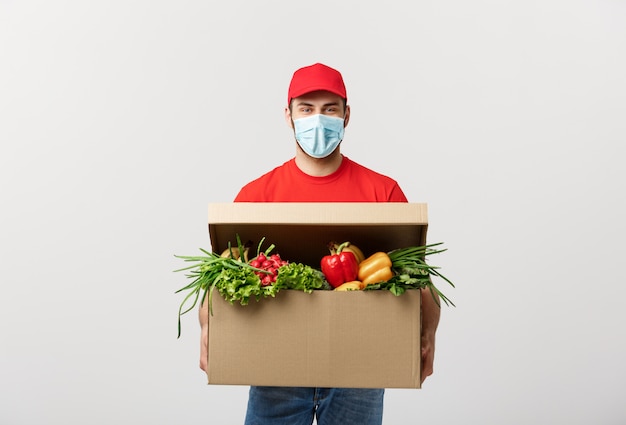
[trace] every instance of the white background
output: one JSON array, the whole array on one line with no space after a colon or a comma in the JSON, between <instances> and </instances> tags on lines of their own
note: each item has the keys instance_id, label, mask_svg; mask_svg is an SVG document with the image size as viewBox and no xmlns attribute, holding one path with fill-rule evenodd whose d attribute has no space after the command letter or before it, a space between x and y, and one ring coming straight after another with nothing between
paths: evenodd
<instances>
[{"instance_id":1,"label":"white background","mask_svg":"<svg viewBox=\"0 0 626 425\"><path fill-rule=\"evenodd\" d=\"M295 68L321 61L342 71L353 113L342 147L346 156L398 180L411 202L429 203L429 242L443 242L449 250L432 261L457 283L456 289L442 287L458 306L444 309L438 334L436 370L420 390L387 390L385 413L386 424L625 424L623 383L626 379L624 328L625 180L623 145L626 140L626 3L618 0L466 1L459 0L371 3L358 1L108 1L104 2L0 0L0 282L0 424L126 424L243 423L248 388L208 385L198 366L199 332L195 313L184 316L182 337L176 338L177 307L182 298L173 292L187 283L173 254L192 255L209 246L206 218L208 202L230 202L243 184L294 156L295 145L283 117L288 82Z\"/></svg>"}]
</instances>

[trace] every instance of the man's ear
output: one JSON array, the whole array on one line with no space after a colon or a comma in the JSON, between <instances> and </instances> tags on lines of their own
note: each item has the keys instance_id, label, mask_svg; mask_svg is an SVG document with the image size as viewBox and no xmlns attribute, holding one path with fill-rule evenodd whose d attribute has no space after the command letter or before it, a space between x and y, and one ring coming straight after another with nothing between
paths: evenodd
<instances>
[{"instance_id":1,"label":"man's ear","mask_svg":"<svg viewBox=\"0 0 626 425\"><path fill-rule=\"evenodd\" d=\"M289 109L289 107L285 107L285 111L284 112L285 116L285 120L289 126L290 128L294 129L293 121L291 118L291 113Z\"/></svg>"},{"instance_id":2,"label":"man's ear","mask_svg":"<svg viewBox=\"0 0 626 425\"><path fill-rule=\"evenodd\" d=\"M350 116L350 106L348 105L346 105L346 110L344 118L344 129L348 124Z\"/></svg>"}]
</instances>

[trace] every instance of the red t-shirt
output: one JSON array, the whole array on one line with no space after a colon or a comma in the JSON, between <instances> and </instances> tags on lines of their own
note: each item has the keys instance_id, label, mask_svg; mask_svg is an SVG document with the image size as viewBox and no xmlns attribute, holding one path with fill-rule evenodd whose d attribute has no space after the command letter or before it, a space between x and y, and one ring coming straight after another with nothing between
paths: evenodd
<instances>
[{"instance_id":1,"label":"red t-shirt","mask_svg":"<svg viewBox=\"0 0 626 425\"><path fill-rule=\"evenodd\" d=\"M386 176L373 171L343 156L342 164L335 172L327 176L319 177L307 175L298 168L294 158L244 186L236 197L234 202L409 202L396 181Z\"/></svg>"}]
</instances>

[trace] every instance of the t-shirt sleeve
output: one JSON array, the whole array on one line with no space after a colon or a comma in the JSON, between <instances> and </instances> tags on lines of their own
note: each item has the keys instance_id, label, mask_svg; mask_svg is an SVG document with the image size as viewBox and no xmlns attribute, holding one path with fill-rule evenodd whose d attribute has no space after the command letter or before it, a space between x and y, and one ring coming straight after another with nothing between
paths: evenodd
<instances>
[{"instance_id":1,"label":"t-shirt sleeve","mask_svg":"<svg viewBox=\"0 0 626 425\"><path fill-rule=\"evenodd\" d=\"M258 178L248 183L241 188L239 192L235 197L234 202L263 202L267 201L265 192L262 188L266 187L267 174Z\"/></svg>"},{"instance_id":2,"label":"t-shirt sleeve","mask_svg":"<svg viewBox=\"0 0 626 425\"><path fill-rule=\"evenodd\" d=\"M408 202L408 200L399 185L396 182L392 188L392 189L389 196L389 202Z\"/></svg>"},{"instance_id":3,"label":"t-shirt sleeve","mask_svg":"<svg viewBox=\"0 0 626 425\"><path fill-rule=\"evenodd\" d=\"M238 194L236 196L233 202L254 202L254 201L250 195L252 191L250 189L249 185L245 185L247 186L242 187Z\"/></svg>"}]
</instances>

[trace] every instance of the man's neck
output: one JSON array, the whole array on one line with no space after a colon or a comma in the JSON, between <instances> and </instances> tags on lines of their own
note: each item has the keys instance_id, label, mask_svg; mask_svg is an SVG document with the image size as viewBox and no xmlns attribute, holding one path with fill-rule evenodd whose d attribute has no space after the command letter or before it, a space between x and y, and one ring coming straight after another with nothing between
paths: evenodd
<instances>
[{"instance_id":1,"label":"man's neck","mask_svg":"<svg viewBox=\"0 0 626 425\"><path fill-rule=\"evenodd\" d=\"M308 175L316 177L321 177L329 175L335 172L340 166L343 158L338 147L332 154L325 158L313 158L304 153L301 149L297 149L295 160L296 164L301 171Z\"/></svg>"}]
</instances>

